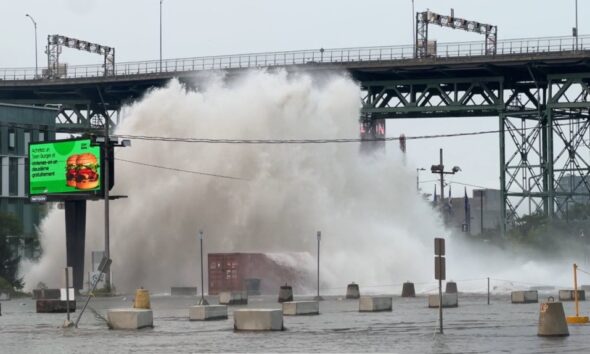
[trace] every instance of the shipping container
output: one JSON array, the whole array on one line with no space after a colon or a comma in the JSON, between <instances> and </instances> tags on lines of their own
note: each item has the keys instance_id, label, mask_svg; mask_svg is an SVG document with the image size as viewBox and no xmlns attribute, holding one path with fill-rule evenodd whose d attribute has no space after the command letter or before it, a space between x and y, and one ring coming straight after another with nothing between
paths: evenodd
<instances>
[{"instance_id":1,"label":"shipping container","mask_svg":"<svg viewBox=\"0 0 590 354\"><path fill-rule=\"evenodd\" d=\"M208 258L208 294L215 295L222 291L238 291L247 290L250 295L265 294L277 294L280 285L289 284L299 291L305 291L311 278L310 272L295 268L276 261L277 255L271 256L261 253L209 253ZM301 258L310 259L308 255ZM292 253L288 257L294 257Z\"/></svg>"}]
</instances>

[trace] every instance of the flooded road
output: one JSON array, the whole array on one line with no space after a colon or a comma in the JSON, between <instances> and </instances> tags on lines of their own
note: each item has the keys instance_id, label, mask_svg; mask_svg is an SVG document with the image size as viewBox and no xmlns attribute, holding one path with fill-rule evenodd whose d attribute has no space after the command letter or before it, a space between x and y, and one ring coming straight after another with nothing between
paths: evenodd
<instances>
[{"instance_id":1,"label":"flooded road","mask_svg":"<svg viewBox=\"0 0 590 354\"><path fill-rule=\"evenodd\" d=\"M438 310L427 308L427 299L424 295L409 299L393 296L393 312L371 313L358 313L358 301L330 297L320 303L320 316L284 317L285 332L234 332L232 310L243 306L229 307L229 320L202 322L188 321L188 307L196 303L197 299L189 297L151 296L154 313L154 328L137 331L110 331L104 322L91 311L85 313L78 329L60 329L66 314L35 314L35 303L29 299L18 299L2 302L2 315L0 319L0 353L182 353L205 352L383 352L408 353L590 353L590 326L569 326L570 336L563 338L542 338L537 336L538 304L512 305L508 295L493 295L489 306L485 295L460 294L458 308L444 310L445 335L437 335ZM106 316L106 308L132 307L132 296L109 298L97 298L90 303L99 315ZM267 308L281 308L274 296L251 297L248 307ZM588 315L590 304L581 301L580 311L584 315ZM564 303L566 316L573 314L573 303ZM539 294L540 299L545 299L547 294ZM78 308L83 304L78 298ZM210 303L217 303L213 297ZM295 297L302 300L306 297Z\"/></svg>"}]
</instances>

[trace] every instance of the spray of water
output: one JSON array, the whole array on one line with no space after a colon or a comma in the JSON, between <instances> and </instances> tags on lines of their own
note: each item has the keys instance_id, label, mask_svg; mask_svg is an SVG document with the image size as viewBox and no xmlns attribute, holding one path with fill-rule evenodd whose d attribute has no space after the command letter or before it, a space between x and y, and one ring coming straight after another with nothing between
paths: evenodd
<instances>
[{"instance_id":1,"label":"spray of water","mask_svg":"<svg viewBox=\"0 0 590 354\"><path fill-rule=\"evenodd\" d=\"M143 286L154 291L161 291L175 285L197 284L199 279L198 230L205 230L206 252L271 252L276 259L281 252L302 252L308 256L282 260L311 272L315 269L316 230L322 230L322 287L341 288L352 281L368 286L400 283L404 281L432 282L433 264L433 237L450 235L429 205L415 194L413 167L405 167L393 142L385 155L370 157L360 155L358 144L289 145L228 145L133 141L133 147L117 151L118 158L158 165L239 177L243 180L225 179L159 169L117 161L115 194L129 195L128 199L117 200L111 204L111 243L113 282L120 291L127 291ZM342 138L355 137L358 133L359 87L344 75L317 76L305 73L251 71L231 80L214 75L201 82L201 89L192 92L173 79L166 87L150 91L141 101L125 108L123 121L116 131L120 134L249 139ZM505 251L471 246L449 236L447 272L456 279L494 276L545 283L551 267L524 261ZM40 281L57 287L65 263L64 212L54 208L41 225L44 254L39 263L22 265L26 283L29 289ZM88 209L87 226L87 252L103 249L103 202L91 202ZM387 287L367 288L365 292L387 292Z\"/></svg>"}]
</instances>

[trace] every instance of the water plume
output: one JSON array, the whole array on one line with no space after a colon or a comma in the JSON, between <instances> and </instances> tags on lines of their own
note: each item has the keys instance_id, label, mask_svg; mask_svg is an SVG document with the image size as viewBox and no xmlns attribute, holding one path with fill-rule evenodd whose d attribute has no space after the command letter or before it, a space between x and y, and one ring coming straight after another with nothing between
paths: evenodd
<instances>
[{"instance_id":1,"label":"water plume","mask_svg":"<svg viewBox=\"0 0 590 354\"><path fill-rule=\"evenodd\" d=\"M364 285L394 284L407 280L432 282L432 237L449 234L428 203L416 195L413 167L405 167L393 142L388 147L387 154L371 157L359 155L359 144L259 145L198 144L133 140L133 147L117 150L116 185L113 193L130 197L111 203L111 245L113 281L119 291L128 291L142 286L154 291L168 290L170 286L198 284L199 275L198 230L204 230L206 252L258 252L281 253L303 252L309 254L296 260L286 258L284 263L295 264L312 274L315 269L316 230L322 230L322 288L344 288L351 280ZM261 70L248 72L229 79L221 75L210 75L198 90L188 90L175 79L165 87L148 92L143 99L124 109L116 134L183 137L254 139L347 138L358 136L359 86L344 74L318 75ZM54 208L41 225L41 240L44 252L41 262L22 266L28 289L41 281L56 287L65 261L64 212ZM506 259L498 252L492 257L481 256L475 248L454 240L449 245L449 253L456 257L448 265L448 273L456 274L457 278L489 275L496 266L495 259ZM90 251L103 249L103 202L88 202L86 270L90 268ZM136 165L123 160L242 178L226 179ZM301 293L315 288L314 279L307 289L295 289ZM382 292L388 289L383 287L368 291Z\"/></svg>"}]
</instances>

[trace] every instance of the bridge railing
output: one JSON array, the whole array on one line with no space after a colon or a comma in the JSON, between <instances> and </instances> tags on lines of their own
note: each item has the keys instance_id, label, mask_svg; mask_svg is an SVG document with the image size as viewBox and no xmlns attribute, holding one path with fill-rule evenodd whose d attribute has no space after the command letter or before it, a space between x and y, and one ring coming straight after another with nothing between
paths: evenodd
<instances>
[{"instance_id":1,"label":"bridge railing","mask_svg":"<svg viewBox=\"0 0 590 354\"><path fill-rule=\"evenodd\" d=\"M222 70L226 69L268 67L295 65L328 64L348 64L358 62L378 62L400 60L417 60L414 55L414 47L410 45L396 46L367 47L274 52L173 59L132 62L123 62L115 65L114 73L110 73L109 76L121 76L211 70ZM496 55L533 54L541 54L551 52L568 52L576 50L590 50L590 36L579 36L577 47L574 36L514 39L498 41ZM464 42L440 43L429 49L429 57L436 58L471 57L486 55L483 41L476 42ZM61 71L58 77L67 79L100 77L105 76L104 65L84 65L68 66ZM47 74L46 68L40 68L37 73L34 68L0 68L0 80L36 80L43 79Z\"/></svg>"}]
</instances>

